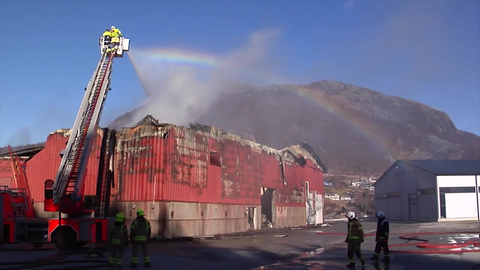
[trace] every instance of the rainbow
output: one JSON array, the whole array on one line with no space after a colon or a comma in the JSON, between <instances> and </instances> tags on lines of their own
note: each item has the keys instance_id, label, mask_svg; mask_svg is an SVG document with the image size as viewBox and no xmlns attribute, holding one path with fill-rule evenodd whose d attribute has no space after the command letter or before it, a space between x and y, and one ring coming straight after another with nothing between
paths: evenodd
<instances>
[{"instance_id":1,"label":"rainbow","mask_svg":"<svg viewBox=\"0 0 480 270\"><path fill-rule=\"evenodd\" d=\"M214 67L217 65L217 61L214 57L194 52L187 52L176 49L133 49L128 53L130 58L135 58L140 60L144 59L158 62L162 62L176 64L184 64L197 66L210 67Z\"/></svg>"},{"instance_id":2,"label":"rainbow","mask_svg":"<svg viewBox=\"0 0 480 270\"><path fill-rule=\"evenodd\" d=\"M398 151L384 138L376 133L377 128L373 125L364 122L359 119L357 115L351 112L347 112L338 108L336 103L326 98L323 98L321 94L315 92L315 90L308 89L307 87L298 85L287 85L282 87L288 91L293 92L318 106L319 107L327 111L340 120L346 122L362 133L370 141L385 151L391 161L394 161Z\"/></svg>"},{"instance_id":3,"label":"rainbow","mask_svg":"<svg viewBox=\"0 0 480 270\"><path fill-rule=\"evenodd\" d=\"M396 149L386 140L375 132L376 128L372 125L366 123L357 117L354 113L348 112L337 108L336 103L326 98L323 98L321 94L304 86L296 85L284 85L281 87L313 103L317 106L325 110L338 119L347 123L362 133L370 141L382 149L387 153L389 159L393 161L396 156ZM204 67L214 67L219 64L215 57L194 52L189 52L176 49L137 49L129 52L129 56L139 77L142 82L142 74L138 74L137 61L145 60L149 62L160 62L173 64L188 65Z\"/></svg>"}]
</instances>

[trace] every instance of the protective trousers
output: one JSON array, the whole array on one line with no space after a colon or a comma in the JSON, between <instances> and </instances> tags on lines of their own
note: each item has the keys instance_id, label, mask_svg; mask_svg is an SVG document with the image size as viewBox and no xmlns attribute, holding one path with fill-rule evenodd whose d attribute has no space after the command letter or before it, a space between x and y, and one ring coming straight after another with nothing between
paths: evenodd
<instances>
[{"instance_id":1,"label":"protective trousers","mask_svg":"<svg viewBox=\"0 0 480 270\"><path fill-rule=\"evenodd\" d=\"M350 264L355 264L354 254L355 255L362 261L363 264L364 260L364 259L361 253L361 241L359 240L349 240L348 242L347 255L349 259Z\"/></svg>"},{"instance_id":2,"label":"protective trousers","mask_svg":"<svg viewBox=\"0 0 480 270\"><path fill-rule=\"evenodd\" d=\"M382 241L377 241L376 243L374 257L372 258L377 259L378 259L380 255L382 249L383 249L385 258L385 260L388 260L389 258L389 251L388 242Z\"/></svg>"},{"instance_id":3,"label":"protective trousers","mask_svg":"<svg viewBox=\"0 0 480 270\"><path fill-rule=\"evenodd\" d=\"M109 259L109 265L112 266L116 265L120 267L122 267L123 263L124 249L126 248L122 245L112 245Z\"/></svg>"},{"instance_id":4,"label":"protective trousers","mask_svg":"<svg viewBox=\"0 0 480 270\"><path fill-rule=\"evenodd\" d=\"M149 267L150 265L150 258L149 258L147 250L148 242L133 242L132 261L131 267L132 266L134 267L138 265L138 257L140 249L142 250L143 260L143 264L145 267Z\"/></svg>"}]
</instances>

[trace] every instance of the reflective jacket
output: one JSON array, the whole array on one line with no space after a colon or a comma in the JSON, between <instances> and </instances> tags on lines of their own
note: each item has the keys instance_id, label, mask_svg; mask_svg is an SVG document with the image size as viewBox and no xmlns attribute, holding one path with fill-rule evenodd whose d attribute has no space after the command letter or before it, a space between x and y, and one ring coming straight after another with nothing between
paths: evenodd
<instances>
[{"instance_id":1,"label":"reflective jacket","mask_svg":"<svg viewBox=\"0 0 480 270\"><path fill-rule=\"evenodd\" d=\"M122 36L122 34L120 30L118 29L114 29L114 30L110 32L112 37L117 37Z\"/></svg>"},{"instance_id":2,"label":"reflective jacket","mask_svg":"<svg viewBox=\"0 0 480 270\"><path fill-rule=\"evenodd\" d=\"M348 231L346 241L353 241L357 240L362 241L364 240L364 234L363 229L361 223L356 219L352 219L354 220L349 220L348 225Z\"/></svg>"},{"instance_id":3,"label":"reflective jacket","mask_svg":"<svg viewBox=\"0 0 480 270\"><path fill-rule=\"evenodd\" d=\"M111 32L109 31L105 31L102 35L102 36L106 37L104 36L109 36L110 37L111 36Z\"/></svg>"},{"instance_id":4,"label":"reflective jacket","mask_svg":"<svg viewBox=\"0 0 480 270\"><path fill-rule=\"evenodd\" d=\"M383 219L379 219L377 223L376 238L375 240L377 241L382 240L388 240L389 234L389 223L387 219L385 218L381 218Z\"/></svg>"},{"instance_id":5,"label":"reflective jacket","mask_svg":"<svg viewBox=\"0 0 480 270\"><path fill-rule=\"evenodd\" d=\"M116 245L125 246L128 242L128 229L125 223L116 221L112 226L109 234L110 242L112 245Z\"/></svg>"},{"instance_id":6,"label":"reflective jacket","mask_svg":"<svg viewBox=\"0 0 480 270\"><path fill-rule=\"evenodd\" d=\"M136 242L146 242L150 239L151 233L151 226L149 221L142 216L143 217L138 217L132 222L131 226L130 237L131 241Z\"/></svg>"}]
</instances>

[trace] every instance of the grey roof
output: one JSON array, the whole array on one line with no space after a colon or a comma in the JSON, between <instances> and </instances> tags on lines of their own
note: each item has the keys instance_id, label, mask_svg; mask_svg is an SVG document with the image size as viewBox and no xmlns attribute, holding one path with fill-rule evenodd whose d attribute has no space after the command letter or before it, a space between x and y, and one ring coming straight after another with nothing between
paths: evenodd
<instances>
[{"instance_id":1,"label":"grey roof","mask_svg":"<svg viewBox=\"0 0 480 270\"><path fill-rule=\"evenodd\" d=\"M430 172L437 175L480 175L480 160L399 160L398 162L406 163L410 165Z\"/></svg>"}]
</instances>

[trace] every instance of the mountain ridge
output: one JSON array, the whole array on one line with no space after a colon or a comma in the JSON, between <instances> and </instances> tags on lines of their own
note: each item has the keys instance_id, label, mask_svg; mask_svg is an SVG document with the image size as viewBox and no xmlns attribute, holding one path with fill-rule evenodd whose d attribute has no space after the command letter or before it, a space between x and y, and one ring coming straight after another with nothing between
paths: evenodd
<instances>
[{"instance_id":1,"label":"mountain ridge","mask_svg":"<svg viewBox=\"0 0 480 270\"><path fill-rule=\"evenodd\" d=\"M252 134L257 142L278 149L301 142L309 143L330 169L338 174L353 173L368 175L380 175L395 159L480 159L480 137L472 133L458 130L448 114L418 101L388 95L366 88L329 80L323 80L304 85L292 84L258 87L244 85L221 95L208 111L192 121L208 125L216 126L230 132L244 134ZM131 121L132 117L144 117L136 114L136 109L117 118L109 127L118 128L124 123ZM308 92L309 97L316 99L316 105L294 91L290 91L288 87L299 87Z\"/></svg>"}]
</instances>

